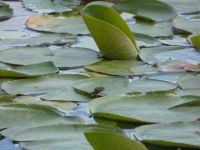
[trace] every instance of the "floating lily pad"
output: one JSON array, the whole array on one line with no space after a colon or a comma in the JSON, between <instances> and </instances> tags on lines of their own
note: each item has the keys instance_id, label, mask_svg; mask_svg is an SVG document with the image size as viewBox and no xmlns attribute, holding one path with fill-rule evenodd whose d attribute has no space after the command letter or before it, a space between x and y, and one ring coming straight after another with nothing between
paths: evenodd
<instances>
[{"instance_id":1,"label":"floating lily pad","mask_svg":"<svg viewBox=\"0 0 200 150\"><path fill-rule=\"evenodd\" d=\"M26 26L31 29L38 31L52 32L55 33L63 33L76 34L74 35L81 34L89 34L89 32L81 16L77 15L71 15L61 16L55 17L57 16L44 15L40 15L42 16L30 16L26 23Z\"/></svg>"},{"instance_id":2,"label":"floating lily pad","mask_svg":"<svg viewBox=\"0 0 200 150\"><path fill-rule=\"evenodd\" d=\"M53 61L56 66L59 67L80 67L82 66L91 64L96 62L99 61L98 57L99 53L94 51L90 49L82 48L62 48L54 50L49 49L51 48L45 47L21 47L19 48L14 48L0 51L0 61L5 63L17 65L28 65L33 64L50 61Z\"/></svg>"},{"instance_id":3,"label":"floating lily pad","mask_svg":"<svg viewBox=\"0 0 200 150\"><path fill-rule=\"evenodd\" d=\"M80 2L76 0L66 0L68 1L64 0L22 0L23 4L25 7L27 9L41 13L48 13L57 12L61 13L62 12L70 11L73 9L69 7L73 5L78 5Z\"/></svg>"},{"instance_id":4,"label":"floating lily pad","mask_svg":"<svg viewBox=\"0 0 200 150\"><path fill-rule=\"evenodd\" d=\"M181 32L183 32L184 34L188 34L195 33L193 34L197 33L200 33L200 27L199 29L200 24L200 20L193 20L179 17L175 17L177 18L174 18L173 23L174 23L174 27Z\"/></svg>"},{"instance_id":5,"label":"floating lily pad","mask_svg":"<svg viewBox=\"0 0 200 150\"><path fill-rule=\"evenodd\" d=\"M61 74L59 75L49 75L36 78L23 79L19 80L12 81L6 82L2 84L2 89L11 94L25 94L23 95L32 94L36 95L34 94L40 95L41 98L44 98L48 100L56 100L75 101L84 101L89 100L82 96L80 95L74 91L73 90L71 86L77 82L83 79L87 78L88 77L84 75L74 74ZM56 95L60 93L58 92L63 93L60 95ZM50 96L54 95L53 96L53 97Z\"/></svg>"},{"instance_id":6,"label":"floating lily pad","mask_svg":"<svg viewBox=\"0 0 200 150\"><path fill-rule=\"evenodd\" d=\"M106 3L98 3L94 2L89 4L81 11L81 14L90 32L97 44L99 48L102 55L107 58L112 59L120 59L124 60L129 59L136 59L138 53L138 49L135 40L131 31L126 23L119 14ZM104 13L101 12L103 11Z\"/></svg>"},{"instance_id":7,"label":"floating lily pad","mask_svg":"<svg viewBox=\"0 0 200 150\"><path fill-rule=\"evenodd\" d=\"M172 147L189 148L200 148L200 140L199 136L200 128L200 123L199 121L195 121L193 122L180 122L170 123L164 124L150 125L143 126L136 128L135 133L136 138L145 143L148 143L158 145L168 146Z\"/></svg>"},{"instance_id":8,"label":"floating lily pad","mask_svg":"<svg viewBox=\"0 0 200 150\"><path fill-rule=\"evenodd\" d=\"M36 64L31 65L15 67L6 64L0 63L0 77L12 77L16 78L29 77L35 77L43 75L52 74L58 72L58 70L52 62L46 62L42 63Z\"/></svg>"},{"instance_id":9,"label":"floating lily pad","mask_svg":"<svg viewBox=\"0 0 200 150\"><path fill-rule=\"evenodd\" d=\"M191 44L187 41L185 37L183 37L175 35L176 36L171 37L173 38L167 39L160 39L161 43L165 45L174 46L191 46Z\"/></svg>"},{"instance_id":10,"label":"floating lily pad","mask_svg":"<svg viewBox=\"0 0 200 150\"><path fill-rule=\"evenodd\" d=\"M139 47L152 47L161 45L160 41L159 41L155 38L149 35L147 35L139 33L135 33L134 35L135 35L136 42Z\"/></svg>"},{"instance_id":11,"label":"floating lily pad","mask_svg":"<svg viewBox=\"0 0 200 150\"><path fill-rule=\"evenodd\" d=\"M20 144L23 148L31 150L41 150L45 149L52 150L56 149L57 150L69 149L78 150L83 149L88 150L92 150L92 148L84 136L84 131L89 129L92 128L104 130L110 130L110 131L122 133L121 129L104 126L94 125L80 125L82 124L76 125L68 125L59 124L55 125L43 126L27 129L12 135L10 137L16 141L21 141Z\"/></svg>"},{"instance_id":12,"label":"floating lily pad","mask_svg":"<svg viewBox=\"0 0 200 150\"><path fill-rule=\"evenodd\" d=\"M186 107L186 106L170 109L170 108L187 102L196 100L198 98L192 97L185 97L169 96L161 94L151 94L153 95L147 94L149 95L139 96L124 96L114 97L108 96L100 98L90 101L90 111L95 115L103 117L110 119L122 121L128 121L142 123L162 123L166 122L185 121L194 121L198 119L200 114L200 106L194 106Z\"/></svg>"},{"instance_id":13,"label":"floating lily pad","mask_svg":"<svg viewBox=\"0 0 200 150\"><path fill-rule=\"evenodd\" d=\"M122 150L120 149L127 150L147 150L144 145L139 142L136 141L127 137L127 136L114 132L102 130L87 130L89 131L85 131L85 135L87 139L88 140L95 150Z\"/></svg>"},{"instance_id":14,"label":"floating lily pad","mask_svg":"<svg viewBox=\"0 0 200 150\"><path fill-rule=\"evenodd\" d=\"M170 5L175 8L175 9L178 13L179 14L185 14L199 12L200 10L200 1L198 0L188 0L190 1L186 0L159 0L166 3Z\"/></svg>"},{"instance_id":15,"label":"floating lily pad","mask_svg":"<svg viewBox=\"0 0 200 150\"><path fill-rule=\"evenodd\" d=\"M9 19L13 14L13 12L9 5L3 2L0 2L0 20L2 20Z\"/></svg>"},{"instance_id":16,"label":"floating lily pad","mask_svg":"<svg viewBox=\"0 0 200 150\"><path fill-rule=\"evenodd\" d=\"M15 46L36 46L41 45L39 46L50 45L62 45L74 43L76 42L76 36L70 35L55 34L45 33L31 32L30 34L25 32L15 31L0 31L0 45L4 47Z\"/></svg>"},{"instance_id":17,"label":"floating lily pad","mask_svg":"<svg viewBox=\"0 0 200 150\"><path fill-rule=\"evenodd\" d=\"M151 64L155 64L162 63L170 61L178 61L187 63L198 64L200 61L200 57L199 52L198 52L192 48L177 46L167 46L165 47L159 47L149 48L145 48L141 50L139 55L142 60L147 63Z\"/></svg>"},{"instance_id":18,"label":"floating lily pad","mask_svg":"<svg viewBox=\"0 0 200 150\"><path fill-rule=\"evenodd\" d=\"M200 74L198 75L187 75L180 77L178 81L178 85L183 89L193 89L200 88L200 83L199 85L200 81Z\"/></svg>"},{"instance_id":19,"label":"floating lily pad","mask_svg":"<svg viewBox=\"0 0 200 150\"><path fill-rule=\"evenodd\" d=\"M114 5L114 8L122 12L126 12L135 14L142 19L146 19L154 21L161 21L170 19L176 16L176 11L169 5L165 3L155 0L149 0L151 1L143 0L126 0L119 2ZM149 7L150 6L152 7Z\"/></svg>"},{"instance_id":20,"label":"floating lily pad","mask_svg":"<svg viewBox=\"0 0 200 150\"><path fill-rule=\"evenodd\" d=\"M148 79L144 79L134 80L129 82L129 79L127 78L109 77L105 77L107 78L96 78L86 79L79 82L74 85L73 87L77 90L94 97L112 95L117 95L126 94L137 93L160 91L168 91L172 90L176 88L176 85L168 82L155 80Z\"/></svg>"},{"instance_id":21,"label":"floating lily pad","mask_svg":"<svg viewBox=\"0 0 200 150\"><path fill-rule=\"evenodd\" d=\"M181 89L177 90L175 94L179 96L196 96L200 97L200 91L199 93L200 89L199 87L199 89L197 88L193 89Z\"/></svg>"},{"instance_id":22,"label":"floating lily pad","mask_svg":"<svg viewBox=\"0 0 200 150\"><path fill-rule=\"evenodd\" d=\"M106 61L104 60L88 66L85 66L86 69L97 72L112 75L118 75L122 76L133 75L138 75L149 74L158 72L158 68L147 65L140 61L128 60L118 60Z\"/></svg>"},{"instance_id":23,"label":"floating lily pad","mask_svg":"<svg viewBox=\"0 0 200 150\"><path fill-rule=\"evenodd\" d=\"M189 36L188 39L197 49L198 50L200 50L200 33L198 34L194 34Z\"/></svg>"},{"instance_id":24,"label":"floating lily pad","mask_svg":"<svg viewBox=\"0 0 200 150\"><path fill-rule=\"evenodd\" d=\"M172 28L172 27L171 23L167 22L158 23L144 22L140 21L136 21L136 23L134 24L129 24L130 29L134 32L137 33L145 34L153 37L168 37L173 35Z\"/></svg>"}]
</instances>

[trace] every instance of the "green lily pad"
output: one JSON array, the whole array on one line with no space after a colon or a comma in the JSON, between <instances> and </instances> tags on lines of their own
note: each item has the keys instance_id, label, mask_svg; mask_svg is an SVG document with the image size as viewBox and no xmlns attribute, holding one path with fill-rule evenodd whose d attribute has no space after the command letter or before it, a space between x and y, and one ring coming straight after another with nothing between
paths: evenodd
<instances>
[{"instance_id":1,"label":"green lily pad","mask_svg":"<svg viewBox=\"0 0 200 150\"><path fill-rule=\"evenodd\" d=\"M69 7L73 5L78 5L79 3L79 1L73 0L22 0L22 2L26 9L34 11L41 13L45 13L60 12L60 13L63 12L71 11L73 9Z\"/></svg>"},{"instance_id":2,"label":"green lily pad","mask_svg":"<svg viewBox=\"0 0 200 150\"><path fill-rule=\"evenodd\" d=\"M46 62L42 63L36 64L31 65L15 67L6 64L0 63L0 77L12 77L16 78L29 77L35 77L43 75L52 74L58 72L58 70L52 62Z\"/></svg>"},{"instance_id":3,"label":"green lily pad","mask_svg":"<svg viewBox=\"0 0 200 150\"><path fill-rule=\"evenodd\" d=\"M6 129L0 133L4 132L4 134L8 135L13 134L21 130L29 128L36 127L44 125L52 125L61 123L64 124L79 124L84 123L82 119L78 117L70 116L63 116L64 114L55 109L54 108L36 104L13 104L9 105L1 105L0 108L0 129Z\"/></svg>"},{"instance_id":4,"label":"green lily pad","mask_svg":"<svg viewBox=\"0 0 200 150\"><path fill-rule=\"evenodd\" d=\"M136 21L136 23L134 24L131 23L131 24L128 23L130 28L133 32L138 33L144 34L154 37L169 37L173 35L172 28L172 27L171 23L167 22L155 23L148 22Z\"/></svg>"},{"instance_id":5,"label":"green lily pad","mask_svg":"<svg viewBox=\"0 0 200 150\"><path fill-rule=\"evenodd\" d=\"M200 29L199 28L200 24L200 20L193 20L179 17L175 17L177 18L174 18L173 23L174 23L174 27L181 32L183 32L185 34L191 34L200 33Z\"/></svg>"},{"instance_id":6,"label":"green lily pad","mask_svg":"<svg viewBox=\"0 0 200 150\"><path fill-rule=\"evenodd\" d=\"M9 5L3 2L0 2L0 20L5 20L10 18L11 16L12 18L13 12Z\"/></svg>"},{"instance_id":7,"label":"green lily pad","mask_svg":"<svg viewBox=\"0 0 200 150\"><path fill-rule=\"evenodd\" d=\"M12 101L13 103L26 104L38 104L51 107L55 108L62 111L66 111L74 109L76 106L77 108L77 104L75 103L63 101L45 101L40 99L40 98L29 96L17 96L19 97L15 97Z\"/></svg>"},{"instance_id":8,"label":"green lily pad","mask_svg":"<svg viewBox=\"0 0 200 150\"><path fill-rule=\"evenodd\" d=\"M197 99L196 97L185 97L169 96L161 94L157 93L159 94L151 94L153 95L148 94L143 96L122 96L114 97L108 96L100 98L95 99L91 101L89 107L90 107L90 111L95 115L106 118L114 120L133 122L142 123L162 123L166 122L185 121L194 121L198 119L200 114L200 106L189 106L191 107L184 106L176 108L170 109L171 108L178 105L191 101L193 101Z\"/></svg>"},{"instance_id":9,"label":"green lily pad","mask_svg":"<svg viewBox=\"0 0 200 150\"><path fill-rule=\"evenodd\" d=\"M127 136L114 132L102 130L95 129L97 130L88 130L84 133L87 139L93 147L96 150L123 150L147 150L147 148L142 144L141 143L127 137Z\"/></svg>"},{"instance_id":10,"label":"green lily pad","mask_svg":"<svg viewBox=\"0 0 200 150\"><path fill-rule=\"evenodd\" d=\"M199 136L200 128L200 123L199 121L196 121L192 122L179 122L162 124L152 125L148 125L139 127L135 129L135 134L136 138L145 143L150 143L150 144L167 146L185 148L200 148L200 140Z\"/></svg>"},{"instance_id":11,"label":"green lily pad","mask_svg":"<svg viewBox=\"0 0 200 150\"><path fill-rule=\"evenodd\" d=\"M183 37L175 35L176 36L171 37L173 38L167 39L160 39L161 43L165 45L172 46L191 46L191 44L187 41L185 37Z\"/></svg>"},{"instance_id":12,"label":"green lily pad","mask_svg":"<svg viewBox=\"0 0 200 150\"><path fill-rule=\"evenodd\" d=\"M114 59L134 59L136 58L138 53L138 49L134 38L133 35L125 21L123 20L119 14L106 3L98 3L94 2L89 4L83 9L82 8L81 14L90 32L97 44L99 48L102 55L107 58ZM103 11L104 13L101 12Z\"/></svg>"},{"instance_id":13,"label":"green lily pad","mask_svg":"<svg viewBox=\"0 0 200 150\"><path fill-rule=\"evenodd\" d=\"M198 0L188 0L190 1L186 0L159 0L166 3L170 5L175 8L175 9L178 13L179 14L186 14L198 12L200 11L200 1Z\"/></svg>"},{"instance_id":14,"label":"green lily pad","mask_svg":"<svg viewBox=\"0 0 200 150\"><path fill-rule=\"evenodd\" d=\"M55 34L45 33L32 32L29 34L25 32L15 31L0 31L0 45L4 47L15 46L33 46L56 45L62 45L74 43L76 42L76 36L70 35Z\"/></svg>"},{"instance_id":15,"label":"green lily pad","mask_svg":"<svg viewBox=\"0 0 200 150\"><path fill-rule=\"evenodd\" d=\"M176 88L176 85L168 82L155 80L148 79L144 79L134 80L129 82L129 79L127 78L110 77L106 77L104 78L92 78L83 80L73 85L73 86L76 90L81 91L81 92L94 97L112 95L130 94L133 93L141 93L159 91L168 91L172 90Z\"/></svg>"},{"instance_id":16,"label":"green lily pad","mask_svg":"<svg viewBox=\"0 0 200 150\"><path fill-rule=\"evenodd\" d=\"M158 21L156 22L167 20L172 18L176 16L176 12L174 9L174 8L167 4L157 0L149 0L151 1L143 0L126 0L119 2L114 5L114 8L120 11L121 12L126 12L136 14L136 16L142 19L147 20L145 19L152 21Z\"/></svg>"},{"instance_id":17,"label":"green lily pad","mask_svg":"<svg viewBox=\"0 0 200 150\"><path fill-rule=\"evenodd\" d=\"M198 50L200 50L200 33L198 34L194 34L189 36L188 39L197 49Z\"/></svg>"},{"instance_id":18,"label":"green lily pad","mask_svg":"<svg viewBox=\"0 0 200 150\"><path fill-rule=\"evenodd\" d=\"M14 48L0 51L0 61L5 63L17 65L29 65L44 62L51 61L58 67L80 67L82 66L91 64L96 62L99 61L99 53L94 51L90 49L82 48L62 48L54 50L49 49L51 48L45 47L22 47L18 48Z\"/></svg>"},{"instance_id":19,"label":"green lily pad","mask_svg":"<svg viewBox=\"0 0 200 150\"><path fill-rule=\"evenodd\" d=\"M167 46L163 47L159 47L149 48L145 48L141 50L139 55L142 60L147 63L152 64L157 64L166 62L171 61L178 61L187 63L198 64L200 61L200 57L199 52L198 52L192 48L187 47L175 46Z\"/></svg>"},{"instance_id":20,"label":"green lily pad","mask_svg":"<svg viewBox=\"0 0 200 150\"><path fill-rule=\"evenodd\" d=\"M69 149L78 150L84 149L85 150L92 150L92 148L84 136L84 131L92 128L96 129L105 130L122 133L121 129L104 126L94 125L83 125L79 124L72 125L56 124L58 125L53 125L43 126L32 128L18 132L9 136L10 138L15 140L16 141L21 141L20 144L23 148L31 150L41 150L45 149L52 150L56 149L57 150Z\"/></svg>"},{"instance_id":21,"label":"green lily pad","mask_svg":"<svg viewBox=\"0 0 200 150\"><path fill-rule=\"evenodd\" d=\"M28 20L26 22L26 26L31 29L38 31L50 32L57 33L65 33L78 35L76 34L89 34L89 32L81 16L79 15L74 15L58 16L42 15L38 16L30 16Z\"/></svg>"},{"instance_id":22,"label":"green lily pad","mask_svg":"<svg viewBox=\"0 0 200 150\"><path fill-rule=\"evenodd\" d=\"M85 101L89 99L82 96L75 92L71 86L77 82L83 79L87 78L88 77L84 75L74 74L59 74L57 75L50 75L34 78L23 79L12 81L6 82L2 84L2 89L11 94L18 94L29 95L27 94L36 95L34 94L40 95L41 98L44 98L48 100L55 100L74 101ZM59 93L59 89L63 94L60 95L56 95ZM52 97L50 96L55 95Z\"/></svg>"},{"instance_id":23,"label":"green lily pad","mask_svg":"<svg viewBox=\"0 0 200 150\"><path fill-rule=\"evenodd\" d=\"M139 75L150 74L158 72L158 68L152 67L148 65L147 65L140 61L128 60L118 60L106 61L104 60L88 66L85 66L85 68L91 71L93 71L110 75L128 76L129 75Z\"/></svg>"},{"instance_id":24,"label":"green lily pad","mask_svg":"<svg viewBox=\"0 0 200 150\"><path fill-rule=\"evenodd\" d=\"M175 94L179 96L196 96L200 97L200 91L199 93L200 89L199 87L199 89L197 88L195 89L181 89L177 90Z\"/></svg>"},{"instance_id":25,"label":"green lily pad","mask_svg":"<svg viewBox=\"0 0 200 150\"><path fill-rule=\"evenodd\" d=\"M200 88L200 83L199 85L200 81L200 74L196 75L187 75L180 77L178 81L178 85L183 89L196 89Z\"/></svg>"}]
</instances>

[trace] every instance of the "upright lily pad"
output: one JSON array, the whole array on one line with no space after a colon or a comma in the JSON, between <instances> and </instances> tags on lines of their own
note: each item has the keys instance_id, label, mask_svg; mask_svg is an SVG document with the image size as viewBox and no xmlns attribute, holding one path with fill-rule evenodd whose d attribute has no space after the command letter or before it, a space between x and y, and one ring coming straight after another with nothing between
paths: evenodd
<instances>
[{"instance_id":1,"label":"upright lily pad","mask_svg":"<svg viewBox=\"0 0 200 150\"><path fill-rule=\"evenodd\" d=\"M6 64L0 63L0 77L12 77L16 78L29 77L35 77L43 75L52 74L58 72L58 70L52 62L46 62L42 63L36 64L31 65L15 67Z\"/></svg>"},{"instance_id":2,"label":"upright lily pad","mask_svg":"<svg viewBox=\"0 0 200 150\"><path fill-rule=\"evenodd\" d=\"M200 148L200 134L199 136L200 128L200 123L199 121L196 121L192 122L179 122L163 124L151 125L142 126L135 129L135 134L136 138L145 143L151 143L149 144L168 146L172 147L189 148Z\"/></svg>"},{"instance_id":3,"label":"upright lily pad","mask_svg":"<svg viewBox=\"0 0 200 150\"><path fill-rule=\"evenodd\" d=\"M127 136L117 133L109 131L101 130L87 130L89 131L85 131L85 135L87 139L93 147L96 150L123 150L147 150L144 145L139 142L136 141L127 137Z\"/></svg>"},{"instance_id":4,"label":"upright lily pad","mask_svg":"<svg viewBox=\"0 0 200 150\"><path fill-rule=\"evenodd\" d=\"M135 14L142 19L147 19L153 21L157 21L157 22L165 20L171 19L176 16L176 12L173 7L163 2L156 0L125 0L115 4L114 7L116 9L122 12L126 12Z\"/></svg>"},{"instance_id":5,"label":"upright lily pad","mask_svg":"<svg viewBox=\"0 0 200 150\"><path fill-rule=\"evenodd\" d=\"M200 20L193 20L179 17L175 17L177 18L174 18L173 23L174 23L174 27L181 32L183 32L185 34L189 34L194 33L192 34L199 33L200 33L200 29L199 28L200 24Z\"/></svg>"},{"instance_id":6,"label":"upright lily pad","mask_svg":"<svg viewBox=\"0 0 200 150\"><path fill-rule=\"evenodd\" d=\"M90 49L82 48L62 48L54 50L49 49L51 48L45 47L22 47L18 48L14 48L0 51L0 61L5 63L17 65L29 65L43 62L52 61L58 67L78 67L91 64L96 62L100 60L98 59L99 53Z\"/></svg>"},{"instance_id":7,"label":"upright lily pad","mask_svg":"<svg viewBox=\"0 0 200 150\"><path fill-rule=\"evenodd\" d=\"M188 39L197 49L198 50L200 50L200 33L198 34L194 34L189 36Z\"/></svg>"},{"instance_id":8,"label":"upright lily pad","mask_svg":"<svg viewBox=\"0 0 200 150\"><path fill-rule=\"evenodd\" d=\"M112 75L126 76L131 75L137 75L150 74L158 72L158 68L152 67L148 65L147 65L140 61L128 60L118 60L106 61L104 60L91 65L85 66L86 69L97 72Z\"/></svg>"},{"instance_id":9,"label":"upright lily pad","mask_svg":"<svg viewBox=\"0 0 200 150\"><path fill-rule=\"evenodd\" d=\"M168 82L155 80L145 79L134 80L129 82L128 78L108 77L104 77L106 78L92 78L83 80L77 83L73 86L75 89L80 91L83 93L89 94L91 96L100 96L115 95L128 94L140 92L143 93L147 92L162 91L168 91L172 90L176 88L176 85Z\"/></svg>"},{"instance_id":10,"label":"upright lily pad","mask_svg":"<svg viewBox=\"0 0 200 150\"><path fill-rule=\"evenodd\" d=\"M199 52L198 52L192 48L188 47L176 46L166 46L164 47L160 46L162 47L146 48L145 48L141 50L139 55L142 60L147 63L151 64L155 64L167 62L178 61L187 63L198 64L200 61L200 57Z\"/></svg>"},{"instance_id":11,"label":"upright lily pad","mask_svg":"<svg viewBox=\"0 0 200 150\"><path fill-rule=\"evenodd\" d=\"M180 77L178 81L178 85L183 89L196 89L200 88L200 83L199 85L200 81L200 74L196 75L187 75Z\"/></svg>"},{"instance_id":12,"label":"upright lily pad","mask_svg":"<svg viewBox=\"0 0 200 150\"><path fill-rule=\"evenodd\" d=\"M52 32L55 33L61 33L76 34L74 35L81 34L89 34L89 32L81 16L77 15L73 15L59 16L42 15L40 16L30 16L26 23L26 26L31 29L38 31Z\"/></svg>"},{"instance_id":13,"label":"upright lily pad","mask_svg":"<svg viewBox=\"0 0 200 150\"><path fill-rule=\"evenodd\" d=\"M149 95L139 96L121 96L115 97L107 96L102 98L98 98L94 100L90 101L90 111L95 115L114 120L123 121L127 121L141 123L162 123L166 122L185 121L194 121L198 119L200 114L200 106L188 106L190 107L184 106L180 107L171 109L170 108L187 102L196 100L198 98L194 97L185 97L169 96L161 94L151 94L153 95L147 94Z\"/></svg>"},{"instance_id":14,"label":"upright lily pad","mask_svg":"<svg viewBox=\"0 0 200 150\"><path fill-rule=\"evenodd\" d=\"M9 19L13 14L13 12L9 5L3 2L0 2L0 20L2 20Z\"/></svg>"},{"instance_id":15,"label":"upright lily pad","mask_svg":"<svg viewBox=\"0 0 200 150\"><path fill-rule=\"evenodd\" d=\"M23 95L32 94L36 95L34 94L40 95L41 98L44 98L48 100L56 100L75 101L84 101L89 100L83 96L80 95L73 90L71 86L77 82L83 79L87 78L88 77L84 75L74 74L61 74L59 75L49 75L36 78L32 78L17 80L3 83L2 85L2 89L3 89L9 93L16 94L25 94Z\"/></svg>"},{"instance_id":16,"label":"upright lily pad","mask_svg":"<svg viewBox=\"0 0 200 150\"><path fill-rule=\"evenodd\" d=\"M22 0L23 4L25 7L27 9L38 12L43 13L61 12L71 11L73 9L69 7L71 6L69 5L78 5L79 3L79 1L73 0L66 0L68 1L64 0Z\"/></svg>"},{"instance_id":17,"label":"upright lily pad","mask_svg":"<svg viewBox=\"0 0 200 150\"><path fill-rule=\"evenodd\" d=\"M81 14L90 32L97 44L100 50L102 55L107 58L114 59L134 59L136 58L138 53L138 49L134 38L127 24L126 23L116 11L106 4L104 3L98 3L94 2L87 5L81 12ZM104 13L101 12L103 11Z\"/></svg>"}]
</instances>

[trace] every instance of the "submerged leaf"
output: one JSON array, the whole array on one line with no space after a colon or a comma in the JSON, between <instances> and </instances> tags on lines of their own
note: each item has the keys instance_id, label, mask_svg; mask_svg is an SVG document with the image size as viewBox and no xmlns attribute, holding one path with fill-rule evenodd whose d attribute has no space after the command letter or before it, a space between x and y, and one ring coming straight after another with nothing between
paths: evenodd
<instances>
[{"instance_id":1,"label":"submerged leaf","mask_svg":"<svg viewBox=\"0 0 200 150\"><path fill-rule=\"evenodd\" d=\"M100 50L102 55L107 58L114 59L134 59L136 58L138 53L137 51L138 49L135 40L131 31L126 23L116 11L106 4L104 3L99 3L93 2L95 3L91 3L84 8L81 12L81 14L90 32L97 44ZM103 11L104 13L101 12Z\"/></svg>"}]
</instances>

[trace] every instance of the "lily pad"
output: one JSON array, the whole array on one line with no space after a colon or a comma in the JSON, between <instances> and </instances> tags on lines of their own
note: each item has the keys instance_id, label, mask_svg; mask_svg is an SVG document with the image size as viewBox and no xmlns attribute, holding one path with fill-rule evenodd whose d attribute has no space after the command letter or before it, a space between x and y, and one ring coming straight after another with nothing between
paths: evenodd
<instances>
[{"instance_id":1,"label":"lily pad","mask_svg":"<svg viewBox=\"0 0 200 150\"><path fill-rule=\"evenodd\" d=\"M83 9L82 8L81 14L91 34L96 42L96 43L99 48L102 55L107 58L114 59L121 59L125 60L128 59L136 59L138 53L138 49L135 40L131 31L126 23L119 14L106 3L98 3L94 2L89 4ZM101 12L103 11L104 13Z\"/></svg>"},{"instance_id":2,"label":"lily pad","mask_svg":"<svg viewBox=\"0 0 200 150\"><path fill-rule=\"evenodd\" d=\"M175 8L175 9L178 13L179 14L188 14L198 12L200 11L199 5L200 7L200 1L198 0L188 0L190 1L186 0L159 0L166 3Z\"/></svg>"},{"instance_id":3,"label":"lily pad","mask_svg":"<svg viewBox=\"0 0 200 150\"><path fill-rule=\"evenodd\" d=\"M189 36L188 39L197 49L198 50L200 50L200 33L198 34L194 34Z\"/></svg>"},{"instance_id":4,"label":"lily pad","mask_svg":"<svg viewBox=\"0 0 200 150\"><path fill-rule=\"evenodd\" d=\"M75 101L84 101L89 100L83 96L80 95L73 90L71 86L80 80L88 78L88 77L84 75L74 74L59 74L57 75L49 75L35 78L31 78L18 80L6 82L2 84L2 89L11 94L18 94L29 95L27 94L36 95L34 94L40 95L41 98L44 98L48 100L56 100ZM64 94L58 95L57 95L59 92ZM52 97L50 96L55 95Z\"/></svg>"},{"instance_id":5,"label":"lily pad","mask_svg":"<svg viewBox=\"0 0 200 150\"><path fill-rule=\"evenodd\" d=\"M31 29L38 31L50 32L57 33L61 33L76 34L74 35L81 34L89 34L89 32L81 16L79 15L75 15L57 16L45 15L47 14L43 15L37 16L30 16L26 22L26 26Z\"/></svg>"},{"instance_id":6,"label":"lily pad","mask_svg":"<svg viewBox=\"0 0 200 150\"><path fill-rule=\"evenodd\" d=\"M140 18L145 20L147 19L153 21L158 21L156 22L167 20L172 18L176 16L176 12L173 7L163 2L156 0L149 0L151 1L143 0L125 0L115 4L114 7L116 9L120 11L121 12L126 12L136 14L136 16Z\"/></svg>"},{"instance_id":7,"label":"lily pad","mask_svg":"<svg viewBox=\"0 0 200 150\"><path fill-rule=\"evenodd\" d=\"M150 144L167 146L185 148L200 148L199 131L200 133L200 123L199 121L196 121L192 122L179 122L163 124L151 125L142 126L135 129L135 134L136 138L145 143L150 143Z\"/></svg>"},{"instance_id":8,"label":"lily pad","mask_svg":"<svg viewBox=\"0 0 200 150\"><path fill-rule=\"evenodd\" d=\"M169 96L161 94L157 93L159 94L151 94L153 95L148 94L143 96L122 96L114 97L108 96L100 98L90 101L90 111L95 115L106 118L114 120L133 122L142 123L162 123L166 122L185 121L194 121L198 119L200 114L200 106L189 106L191 107L184 106L176 108L170 109L170 108L187 102L196 100L198 98L194 97L185 97Z\"/></svg>"},{"instance_id":9,"label":"lily pad","mask_svg":"<svg viewBox=\"0 0 200 150\"><path fill-rule=\"evenodd\" d=\"M106 61L104 60L88 66L85 66L86 69L97 72L112 75L126 76L131 75L137 75L150 74L158 72L158 68L147 65L140 61L128 60L118 60Z\"/></svg>"},{"instance_id":10,"label":"lily pad","mask_svg":"<svg viewBox=\"0 0 200 150\"><path fill-rule=\"evenodd\" d=\"M164 46L166 47L160 46L162 47L146 48L145 48L141 50L139 55L142 60L147 63L152 64L157 64L166 62L171 61L177 61L194 64L199 64L200 60L200 57L199 52L198 52L194 49L189 47L175 46Z\"/></svg>"},{"instance_id":11,"label":"lily pad","mask_svg":"<svg viewBox=\"0 0 200 150\"><path fill-rule=\"evenodd\" d=\"M174 23L174 27L181 32L183 32L185 34L191 34L200 33L200 29L199 28L200 24L200 20L193 20L179 17L175 17L177 18L174 18L173 23Z\"/></svg>"},{"instance_id":12,"label":"lily pad","mask_svg":"<svg viewBox=\"0 0 200 150\"><path fill-rule=\"evenodd\" d=\"M179 96L196 96L200 97L200 91L199 93L200 89L196 88L194 89L181 89L177 90L175 94Z\"/></svg>"},{"instance_id":13,"label":"lily pad","mask_svg":"<svg viewBox=\"0 0 200 150\"><path fill-rule=\"evenodd\" d=\"M10 18L13 14L13 12L9 5L3 2L0 2L0 20L5 20Z\"/></svg>"},{"instance_id":14,"label":"lily pad","mask_svg":"<svg viewBox=\"0 0 200 150\"><path fill-rule=\"evenodd\" d=\"M49 49L51 48L45 47L19 47L21 48L16 48L8 49L0 51L0 61L5 63L17 65L29 65L44 62L51 61L58 67L62 67L60 68L67 67L79 67L97 62L99 59L98 60L99 53L94 51L90 49L82 48L62 48L54 50Z\"/></svg>"},{"instance_id":15,"label":"lily pad","mask_svg":"<svg viewBox=\"0 0 200 150\"><path fill-rule=\"evenodd\" d=\"M144 34L154 37L169 37L173 35L172 28L172 27L171 23L167 22L155 23L139 21L135 21L137 22L134 24L131 23L130 25L128 22L128 24L130 28L133 32L138 33Z\"/></svg>"},{"instance_id":16,"label":"lily pad","mask_svg":"<svg viewBox=\"0 0 200 150\"><path fill-rule=\"evenodd\" d=\"M183 37L175 35L176 36L171 37L173 38L167 39L160 39L161 43L165 45L172 46L191 46L191 44L187 41L185 37Z\"/></svg>"},{"instance_id":17,"label":"lily pad","mask_svg":"<svg viewBox=\"0 0 200 150\"><path fill-rule=\"evenodd\" d=\"M76 36L71 35L67 35L46 33L30 32L30 34L25 32L15 31L0 31L0 45L3 47L20 46L32 46L57 45L62 45L74 43L76 42Z\"/></svg>"},{"instance_id":18,"label":"lily pad","mask_svg":"<svg viewBox=\"0 0 200 150\"><path fill-rule=\"evenodd\" d=\"M147 148L142 144L141 143L127 137L127 136L114 132L102 130L87 130L89 131L85 131L85 135L87 139L93 147L96 150L122 150L120 149L127 150L147 150Z\"/></svg>"},{"instance_id":19,"label":"lily pad","mask_svg":"<svg viewBox=\"0 0 200 150\"><path fill-rule=\"evenodd\" d=\"M52 74L58 72L58 70L52 62L46 62L42 63L36 64L31 65L15 67L6 64L0 63L0 77L12 77L16 78L29 77L35 77L43 75Z\"/></svg>"},{"instance_id":20,"label":"lily pad","mask_svg":"<svg viewBox=\"0 0 200 150\"><path fill-rule=\"evenodd\" d=\"M25 7L27 9L41 13L45 13L60 12L58 13L70 11L73 9L69 7L73 5L78 5L80 2L76 0L22 0L23 4Z\"/></svg>"},{"instance_id":21,"label":"lily pad","mask_svg":"<svg viewBox=\"0 0 200 150\"><path fill-rule=\"evenodd\" d=\"M136 93L141 93L159 91L168 91L172 90L176 88L176 85L168 82L155 80L148 79L144 79L134 80L129 82L129 79L127 78L110 77L107 77L103 78L94 78L86 79L76 83L73 87L77 90L81 92L94 97L112 95L116 95Z\"/></svg>"},{"instance_id":22,"label":"lily pad","mask_svg":"<svg viewBox=\"0 0 200 150\"><path fill-rule=\"evenodd\" d=\"M199 85L200 81L200 74L196 75L187 75L180 77L178 81L178 85L183 89L196 89L200 88L200 83Z\"/></svg>"}]
</instances>

